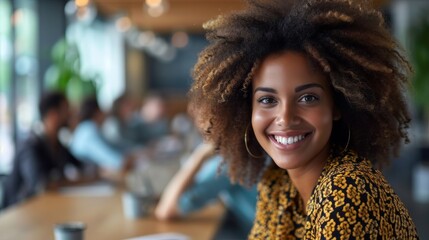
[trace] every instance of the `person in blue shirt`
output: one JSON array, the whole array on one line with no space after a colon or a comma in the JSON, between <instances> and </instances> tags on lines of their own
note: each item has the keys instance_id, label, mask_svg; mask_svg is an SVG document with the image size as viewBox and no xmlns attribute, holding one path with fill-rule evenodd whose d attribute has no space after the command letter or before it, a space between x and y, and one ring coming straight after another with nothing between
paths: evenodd
<instances>
[{"instance_id":1,"label":"person in blue shirt","mask_svg":"<svg viewBox=\"0 0 429 240\"><path fill-rule=\"evenodd\" d=\"M75 130L70 144L70 148L73 154L83 160L94 163L100 168L102 175L115 178L121 176L131 167L133 162L136 157L131 153L120 149L110 144L104 137L101 130L101 126L105 118L105 114L101 110L95 97L91 97L83 101L80 111L80 120Z\"/></svg>"},{"instance_id":2,"label":"person in blue shirt","mask_svg":"<svg viewBox=\"0 0 429 240\"><path fill-rule=\"evenodd\" d=\"M168 220L183 217L192 212L202 208L214 201L220 198L227 208L227 216L233 220L240 229L236 229L246 236L253 224L255 212L257 193L256 187L247 188L238 184L231 183L226 172L222 169L219 173L218 167L222 160L221 156L215 154L213 144L201 143L193 152L187 161L171 180L163 192L159 202L155 210L155 216L161 220Z\"/></svg>"}]
</instances>

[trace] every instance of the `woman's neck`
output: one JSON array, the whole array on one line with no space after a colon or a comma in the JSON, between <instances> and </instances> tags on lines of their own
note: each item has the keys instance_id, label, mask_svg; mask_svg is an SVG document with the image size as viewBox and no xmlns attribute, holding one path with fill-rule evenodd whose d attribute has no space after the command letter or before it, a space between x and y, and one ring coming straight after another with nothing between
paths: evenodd
<instances>
[{"instance_id":1,"label":"woman's neck","mask_svg":"<svg viewBox=\"0 0 429 240\"><path fill-rule=\"evenodd\" d=\"M313 190L317 184L319 178L326 163L329 156L329 147L326 149L324 149L322 155L318 156L319 161L314 160L308 165L302 168L296 169L291 169L287 170L290 178L293 184L296 188L299 193L304 204L306 206L312 194Z\"/></svg>"}]
</instances>

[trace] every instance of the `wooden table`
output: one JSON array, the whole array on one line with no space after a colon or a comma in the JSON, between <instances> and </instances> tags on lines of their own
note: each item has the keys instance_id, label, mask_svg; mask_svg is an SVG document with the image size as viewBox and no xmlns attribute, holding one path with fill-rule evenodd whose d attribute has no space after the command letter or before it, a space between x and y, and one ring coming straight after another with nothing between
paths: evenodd
<instances>
[{"instance_id":1,"label":"wooden table","mask_svg":"<svg viewBox=\"0 0 429 240\"><path fill-rule=\"evenodd\" d=\"M116 192L111 196L68 196L57 193L47 193L33 199L23 204L8 209L0 214L0 240L45 240L54 239L53 232L53 227L56 223L68 221L83 221L87 226L85 233L85 240L117 240L151 234L171 232L184 234L195 240L205 240L212 239L219 226L225 210L221 204L215 204L184 219L174 221L166 222L157 221L153 216L149 216L136 220L130 220L125 218L122 211L121 192Z\"/></svg>"}]
</instances>

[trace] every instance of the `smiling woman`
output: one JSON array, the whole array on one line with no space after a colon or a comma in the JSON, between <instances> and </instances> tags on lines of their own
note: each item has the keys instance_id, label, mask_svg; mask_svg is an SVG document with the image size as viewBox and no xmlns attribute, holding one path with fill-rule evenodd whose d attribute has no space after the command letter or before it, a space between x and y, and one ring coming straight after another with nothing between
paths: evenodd
<instances>
[{"instance_id":1,"label":"smiling woman","mask_svg":"<svg viewBox=\"0 0 429 240\"><path fill-rule=\"evenodd\" d=\"M332 129L333 121L339 119L339 112L334 109L332 93L325 76L311 69L308 61L303 54L295 52L283 52L285 53L271 55L263 61L252 82L254 90L252 105L252 126L257 140L261 146L280 168L286 169L293 180L306 175L305 183L311 188L302 187L299 190L304 202L307 202L314 186L329 155L329 140Z\"/></svg>"},{"instance_id":2,"label":"smiling woman","mask_svg":"<svg viewBox=\"0 0 429 240\"><path fill-rule=\"evenodd\" d=\"M205 24L208 39L211 43L200 55L193 74L195 81L190 92L190 111L208 141L216 145L228 165L231 179L243 183L258 183L259 194L256 217L249 239L379 239L418 239L416 229L404 205L389 185L380 171L373 168L388 162L393 155L398 153L401 144L408 141L407 129L410 119L404 95L409 77L410 66L384 24L383 16L365 1L339 0L272 1L252 0L245 11L219 17Z\"/></svg>"},{"instance_id":3,"label":"smiling woman","mask_svg":"<svg viewBox=\"0 0 429 240\"><path fill-rule=\"evenodd\" d=\"M312 163L316 163L322 166L328 155L328 142L331 134L333 121L335 115L332 93L324 75L311 70L307 60L302 54L291 52L271 56L264 60L254 78L252 84L254 91L252 105L252 125L257 140L261 146L273 159L280 168L290 169L289 173L304 170L311 167ZM335 117L338 119L338 112ZM320 175L320 170L316 175Z\"/></svg>"}]
</instances>

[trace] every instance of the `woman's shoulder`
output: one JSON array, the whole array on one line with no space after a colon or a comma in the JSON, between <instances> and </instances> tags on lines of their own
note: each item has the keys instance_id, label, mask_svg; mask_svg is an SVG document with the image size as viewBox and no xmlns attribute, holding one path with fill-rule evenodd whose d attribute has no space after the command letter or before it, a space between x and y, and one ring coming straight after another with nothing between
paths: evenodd
<instances>
[{"instance_id":1,"label":"woman's shoulder","mask_svg":"<svg viewBox=\"0 0 429 240\"><path fill-rule=\"evenodd\" d=\"M331 159L336 160L328 163L313 193L312 198L307 207L308 213L314 224L323 222L322 219L329 221L336 226L349 225L353 228L357 226L365 231L357 232L353 232L354 235L364 238L371 236L388 236L387 239L397 238L398 239L412 239L416 234L414 225L405 206L388 183L381 172L373 168L369 160L358 156L356 153L350 151L342 157ZM404 238L398 236L409 236ZM405 227L402 223L406 223Z\"/></svg>"},{"instance_id":2,"label":"woman's shoulder","mask_svg":"<svg viewBox=\"0 0 429 240\"><path fill-rule=\"evenodd\" d=\"M314 190L312 198L314 208L330 205L334 208L343 209L344 207L352 209L359 209L362 211L363 206L367 210L374 212L379 217L380 211L384 211L388 212L394 209L402 211L405 207L383 175L380 171L373 168L369 160L359 156L354 151L349 151L340 157L329 160Z\"/></svg>"},{"instance_id":3,"label":"woman's shoulder","mask_svg":"<svg viewBox=\"0 0 429 240\"><path fill-rule=\"evenodd\" d=\"M336 157L331 157L328 161L327 165L323 171L320 180L319 178L318 188L325 191L327 187L334 190L345 190L356 189L357 193L361 194L366 193L371 194L374 196L378 196L380 191L388 192L389 194L394 192L381 172L373 168L370 160L360 156L355 152L351 150Z\"/></svg>"}]
</instances>

